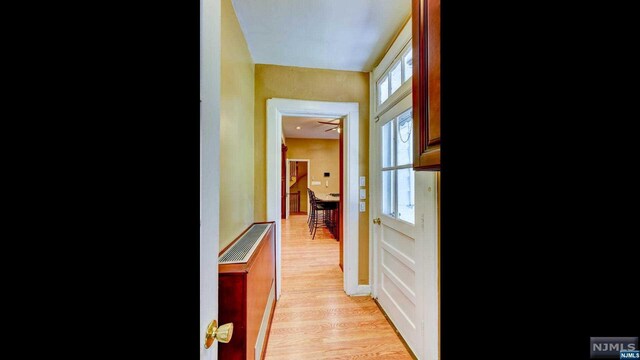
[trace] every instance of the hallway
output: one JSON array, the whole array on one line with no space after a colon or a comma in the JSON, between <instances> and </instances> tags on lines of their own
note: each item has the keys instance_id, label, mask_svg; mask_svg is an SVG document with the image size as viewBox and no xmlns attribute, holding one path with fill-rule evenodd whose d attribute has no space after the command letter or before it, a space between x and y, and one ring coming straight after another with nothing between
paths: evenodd
<instances>
[{"instance_id":1,"label":"hallway","mask_svg":"<svg viewBox=\"0 0 640 360\"><path fill-rule=\"evenodd\" d=\"M266 352L266 360L301 359L305 360L324 359L410 359L412 358L373 300L368 296L348 297L343 290L343 274L338 265L339 245L326 228L319 229L314 240L311 240L306 222L307 215L291 215L288 220L282 220L282 295L276 306Z\"/></svg>"}]
</instances>

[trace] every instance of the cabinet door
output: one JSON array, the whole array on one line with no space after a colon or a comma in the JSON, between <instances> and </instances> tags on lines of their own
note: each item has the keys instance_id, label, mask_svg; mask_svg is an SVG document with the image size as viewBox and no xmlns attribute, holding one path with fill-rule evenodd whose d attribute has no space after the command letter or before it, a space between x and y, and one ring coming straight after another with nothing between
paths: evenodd
<instances>
[{"instance_id":1,"label":"cabinet door","mask_svg":"<svg viewBox=\"0 0 640 360\"><path fill-rule=\"evenodd\" d=\"M440 170L440 0L412 0L412 19L413 75L412 85L414 116L414 170Z\"/></svg>"}]
</instances>

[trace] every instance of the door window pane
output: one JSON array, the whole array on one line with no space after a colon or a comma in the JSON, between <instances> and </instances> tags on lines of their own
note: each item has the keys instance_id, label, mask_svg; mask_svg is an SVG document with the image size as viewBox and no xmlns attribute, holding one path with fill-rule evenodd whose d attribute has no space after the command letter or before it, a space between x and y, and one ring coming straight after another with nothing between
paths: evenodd
<instances>
[{"instance_id":1,"label":"door window pane","mask_svg":"<svg viewBox=\"0 0 640 360\"><path fill-rule=\"evenodd\" d=\"M415 195L415 174L413 169L408 168L406 169L401 169L397 170L398 191L397 195L398 201L397 218L414 224L415 210L415 205L414 201Z\"/></svg>"},{"instance_id":2,"label":"door window pane","mask_svg":"<svg viewBox=\"0 0 640 360\"><path fill-rule=\"evenodd\" d=\"M394 165L393 149L394 141L394 121L390 121L382 127L382 167L389 167Z\"/></svg>"},{"instance_id":3,"label":"door window pane","mask_svg":"<svg viewBox=\"0 0 640 360\"><path fill-rule=\"evenodd\" d=\"M413 159L413 138L412 109L409 110L400 115L397 120L397 135L396 140L397 162L397 166L411 164Z\"/></svg>"},{"instance_id":4,"label":"door window pane","mask_svg":"<svg viewBox=\"0 0 640 360\"><path fill-rule=\"evenodd\" d=\"M392 94L400 87L402 83L401 72L401 64L399 61L391 71L391 94Z\"/></svg>"},{"instance_id":5,"label":"door window pane","mask_svg":"<svg viewBox=\"0 0 640 360\"><path fill-rule=\"evenodd\" d=\"M379 87L380 99L380 104L384 103L389 96L388 89L388 79L386 76L385 79L381 82Z\"/></svg>"},{"instance_id":6,"label":"door window pane","mask_svg":"<svg viewBox=\"0 0 640 360\"><path fill-rule=\"evenodd\" d=\"M412 49L409 49L408 53L403 57L403 60L405 69L403 82L408 80L412 75Z\"/></svg>"},{"instance_id":7,"label":"door window pane","mask_svg":"<svg viewBox=\"0 0 640 360\"><path fill-rule=\"evenodd\" d=\"M379 123L381 140L380 146L381 160L381 214L415 224L415 174L411 166L413 161L413 130L412 107L384 123Z\"/></svg>"},{"instance_id":8,"label":"door window pane","mask_svg":"<svg viewBox=\"0 0 640 360\"><path fill-rule=\"evenodd\" d=\"M395 174L396 170L388 170L382 172L382 213L394 217L395 217L395 212L394 208L395 200Z\"/></svg>"}]
</instances>

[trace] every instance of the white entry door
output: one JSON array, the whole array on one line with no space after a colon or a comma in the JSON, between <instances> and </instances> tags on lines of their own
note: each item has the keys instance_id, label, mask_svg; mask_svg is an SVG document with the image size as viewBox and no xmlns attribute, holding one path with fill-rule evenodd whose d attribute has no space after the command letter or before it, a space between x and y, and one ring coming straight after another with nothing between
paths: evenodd
<instances>
[{"instance_id":1,"label":"white entry door","mask_svg":"<svg viewBox=\"0 0 640 360\"><path fill-rule=\"evenodd\" d=\"M218 263L219 241L219 203L220 189L219 185L220 169L220 151L219 147L220 127L220 41L221 12L220 0L200 0L200 77L200 236L200 308L199 345L200 355L200 360L216 360L218 341L205 350L205 336L207 328L210 322L218 319Z\"/></svg>"},{"instance_id":2,"label":"white entry door","mask_svg":"<svg viewBox=\"0 0 640 360\"><path fill-rule=\"evenodd\" d=\"M413 145L412 100L410 94L379 117L375 125L374 168L372 175L376 190L374 194L372 207L374 220L373 231L375 239L375 266L374 295L412 350L420 357L423 342L421 338L422 309L419 305L420 289L418 256L420 247L415 244L419 232L416 226L416 177L413 168Z\"/></svg>"}]
</instances>

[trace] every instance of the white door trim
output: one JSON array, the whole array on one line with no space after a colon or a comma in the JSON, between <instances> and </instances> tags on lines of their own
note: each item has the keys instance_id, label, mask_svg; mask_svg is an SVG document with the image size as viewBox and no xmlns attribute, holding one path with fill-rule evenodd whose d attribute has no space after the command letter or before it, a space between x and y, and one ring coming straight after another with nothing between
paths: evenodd
<instances>
[{"instance_id":1,"label":"white door trim","mask_svg":"<svg viewBox=\"0 0 640 360\"><path fill-rule=\"evenodd\" d=\"M373 135L375 130L375 118L374 114L376 95L376 85L370 86L370 100L369 107L370 111L369 128L369 171L368 175L369 197L369 217L368 221L369 235L369 293L372 298L377 298L377 282L374 263L377 258L377 252L375 248L376 244L374 241L374 230L373 219L375 218L374 209L373 209L375 200L374 200L378 190L372 176L375 172L374 169L375 161L371 155L377 147L375 136ZM369 76L370 84L374 84L374 73L370 71Z\"/></svg>"},{"instance_id":2,"label":"white door trim","mask_svg":"<svg viewBox=\"0 0 640 360\"><path fill-rule=\"evenodd\" d=\"M310 177L308 174L310 174L310 159L288 159L287 162L287 170L289 171L290 162L294 161L295 162L307 162L307 184L307 188L310 188ZM307 212L309 211L310 207L310 200L307 196ZM286 212L287 218L288 218L290 214L289 209L289 203L287 200L287 214Z\"/></svg>"},{"instance_id":3,"label":"white door trim","mask_svg":"<svg viewBox=\"0 0 640 360\"><path fill-rule=\"evenodd\" d=\"M344 134L344 159L342 172L344 189L341 189L341 199L344 203L343 228L344 272L344 291L349 295L355 295L359 293L358 279L358 256L359 190L358 148L359 134L359 104L352 102L331 102L274 98L267 100L266 149L266 157L267 183L266 187L267 221L275 221L276 227L277 298L280 299L282 282L281 267L280 185L281 177L281 152L282 116L297 116L316 117L320 116L341 117L345 119L343 128Z\"/></svg>"},{"instance_id":4,"label":"white door trim","mask_svg":"<svg viewBox=\"0 0 640 360\"><path fill-rule=\"evenodd\" d=\"M422 346L423 358L427 360L439 360L439 331L438 327L439 321L438 270L438 221L437 196L438 192L436 174L429 171L417 171L416 176L416 197L424 200L416 203L416 218L417 234L421 241L417 243L417 251L420 256L418 263L419 275L416 279L425 285L420 288L423 303L420 315L423 322ZM425 186L417 186L421 183Z\"/></svg>"},{"instance_id":5,"label":"white door trim","mask_svg":"<svg viewBox=\"0 0 640 360\"><path fill-rule=\"evenodd\" d=\"M213 320L218 320L218 264L219 236L220 168L220 89L221 7L220 0L200 0L200 161L199 165L200 175L200 221L199 248L200 286L199 327L198 345L192 344L199 347L199 360L217 360L218 346L217 340L208 350L203 347L207 326Z\"/></svg>"}]
</instances>

